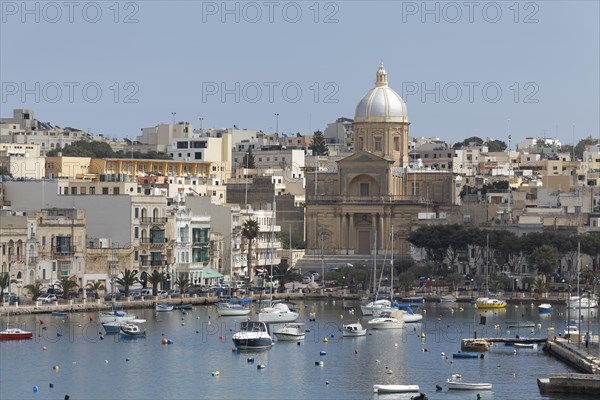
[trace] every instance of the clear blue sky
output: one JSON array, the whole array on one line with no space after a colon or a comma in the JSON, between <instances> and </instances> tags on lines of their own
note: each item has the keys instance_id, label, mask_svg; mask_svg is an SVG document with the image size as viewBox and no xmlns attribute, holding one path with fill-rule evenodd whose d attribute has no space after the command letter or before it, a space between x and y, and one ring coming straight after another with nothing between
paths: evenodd
<instances>
[{"instance_id":1,"label":"clear blue sky","mask_svg":"<svg viewBox=\"0 0 600 400\"><path fill-rule=\"evenodd\" d=\"M172 112L176 112L176 121L189 121L197 127L202 116L204 127L236 127L274 132L276 123L275 113L279 113L279 132L311 132L342 116L353 118L356 103L373 84L380 60L384 60L391 86L406 99L411 126L410 136L437 136L451 143L473 135L507 140L509 118L514 144L527 136L557 137L564 143L571 143L574 123L576 140L589 135L598 137L600 130L599 1L541 1L529 2L473 2L472 9L460 2L345 1L341 2L226 2L233 12L227 15L223 2L167 1L119 2L118 13L113 1L78 2L70 9L62 3L26 2L32 13L27 13L20 1L1 1L0 78L2 84L1 117L11 116L13 108L32 108L38 119L116 137L137 136L141 128L172 121ZM224 88L231 90L222 98Z\"/></svg>"}]
</instances>

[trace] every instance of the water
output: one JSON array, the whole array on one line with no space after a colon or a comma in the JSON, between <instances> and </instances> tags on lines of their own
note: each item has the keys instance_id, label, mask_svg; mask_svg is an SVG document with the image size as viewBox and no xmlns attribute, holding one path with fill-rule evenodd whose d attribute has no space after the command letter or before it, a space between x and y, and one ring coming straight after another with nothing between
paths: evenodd
<instances>
[{"instance_id":1,"label":"water","mask_svg":"<svg viewBox=\"0 0 600 400\"><path fill-rule=\"evenodd\" d=\"M282 399L355 399L378 398L372 392L372 384L418 384L430 399L476 399L476 392L447 392L444 381L455 373L461 373L465 382L492 382L494 391L482 392L483 399L540 399L536 378L552 373L573 372L571 368L538 350L520 349L514 355L513 348L497 344L483 359L452 360L452 353L460 350L460 339L472 336L474 328L479 336L524 337L545 337L549 325L561 333L565 326L566 314L539 315L535 307L523 305L499 311L487 311L487 325L478 325L480 313L470 304L453 304L454 311L441 304L427 304L422 324L410 324L406 330L372 331L362 338L341 338L340 324L354 322L360 315L358 308L355 316L343 309L343 301L299 302L301 317L310 331L303 342L279 342L269 351L254 353L234 353L231 338L239 319L231 317L218 317L215 308L199 306L185 315L178 311L156 315L151 309L130 311L146 319L147 337L143 339L122 339L117 335L106 335L100 340L97 323L88 321L91 315L96 321L96 313L73 314L67 319L45 315L11 316L11 322L36 331L34 340L0 343L0 399L62 399L66 393L73 399ZM520 329L506 328L506 320L531 320L542 327ZM384 399L410 399L410 395L384 395ZM309 312L316 312L317 322L308 322ZM172 339L173 345L161 345L162 338ZM435 384L445 387L443 392L435 393ZM323 367L314 365L316 361L324 361ZM254 357L254 363L247 363L247 357ZM258 370L257 364L264 364L266 369ZM39 392L33 393L33 386L39 386ZM386 367L394 372L390 375L386 373ZM419 336L425 331L425 342ZM211 375L218 370L221 376Z\"/></svg>"}]
</instances>

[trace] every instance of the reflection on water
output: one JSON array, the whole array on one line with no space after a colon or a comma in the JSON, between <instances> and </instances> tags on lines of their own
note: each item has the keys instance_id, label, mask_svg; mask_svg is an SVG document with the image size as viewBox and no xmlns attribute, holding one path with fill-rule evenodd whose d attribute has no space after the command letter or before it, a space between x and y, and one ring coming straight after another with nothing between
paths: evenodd
<instances>
[{"instance_id":1,"label":"reflection on water","mask_svg":"<svg viewBox=\"0 0 600 400\"><path fill-rule=\"evenodd\" d=\"M483 399L540 399L536 377L572 370L538 349L516 348L497 344L481 359L452 359L452 354L460 349L461 339L472 337L545 337L549 326L562 333L566 325L567 313L565 307L557 307L552 314L540 315L532 304L510 305L504 310L477 310L470 304L425 304L422 310L424 318L421 324L407 324L406 330L369 331L365 337L341 338L341 326L360 319L359 309L353 314L343 306L358 303L325 301L299 303L300 321L305 323L305 340L301 342L279 342L270 350L251 354L235 352L231 337L244 317L218 317L214 307L197 307L185 314L177 311L156 315L150 310L136 310L137 316L146 319L146 339L124 340L118 335L106 335L96 322L96 313L73 314L65 320L47 315L11 317L11 321L36 331L34 340L0 344L0 399L23 398L56 399L68 394L74 399L239 399L307 399L363 399L367 398L410 399L406 394L373 395L373 384L416 384L432 399L459 399L472 398L461 392L448 391L445 382L452 374L461 373L465 382L491 382L494 390L484 394ZM534 328L507 327L507 321L534 321ZM164 338L171 340L174 344L162 345ZM484 326L480 324L482 315L486 317ZM33 386L40 388L34 397ZM444 389L436 393L436 384ZM593 324L596 333L598 324L594 319ZM60 367L58 372L52 369L56 364ZM309 321L312 312L316 321ZM362 318L364 327L369 318Z\"/></svg>"}]
</instances>

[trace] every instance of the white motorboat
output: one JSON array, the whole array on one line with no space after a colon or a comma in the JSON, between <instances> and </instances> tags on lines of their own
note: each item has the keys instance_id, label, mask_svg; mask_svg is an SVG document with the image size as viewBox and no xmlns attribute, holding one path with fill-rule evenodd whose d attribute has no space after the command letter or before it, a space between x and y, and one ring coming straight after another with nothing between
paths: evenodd
<instances>
[{"instance_id":1,"label":"white motorboat","mask_svg":"<svg viewBox=\"0 0 600 400\"><path fill-rule=\"evenodd\" d=\"M100 313L99 317L100 323L104 324L111 322L132 322L138 318L134 315L128 315L127 313L118 311L114 311L110 312Z\"/></svg>"},{"instance_id":2,"label":"white motorboat","mask_svg":"<svg viewBox=\"0 0 600 400\"><path fill-rule=\"evenodd\" d=\"M138 325L134 324L124 324L124 325L120 327L120 332L123 336L130 337L142 337L146 335L146 334L145 330L142 330Z\"/></svg>"},{"instance_id":3,"label":"white motorboat","mask_svg":"<svg viewBox=\"0 0 600 400\"><path fill-rule=\"evenodd\" d=\"M390 314L390 312L384 312L381 317L378 317L368 321L368 327L372 329L378 329L382 330L387 329L401 329L405 327L404 321L393 317Z\"/></svg>"},{"instance_id":4,"label":"white motorboat","mask_svg":"<svg viewBox=\"0 0 600 400\"><path fill-rule=\"evenodd\" d=\"M389 393L413 393L421 391L418 385L404 385L382 384L373 385L373 391L380 394Z\"/></svg>"},{"instance_id":5,"label":"white motorboat","mask_svg":"<svg viewBox=\"0 0 600 400\"><path fill-rule=\"evenodd\" d=\"M344 325L342 327L342 336L345 337L352 337L365 336L367 331L367 329L363 327L359 322L356 323Z\"/></svg>"},{"instance_id":6,"label":"white motorboat","mask_svg":"<svg viewBox=\"0 0 600 400\"><path fill-rule=\"evenodd\" d=\"M521 348L526 348L537 349L538 346L537 343L514 343L514 347Z\"/></svg>"},{"instance_id":7,"label":"white motorboat","mask_svg":"<svg viewBox=\"0 0 600 400\"><path fill-rule=\"evenodd\" d=\"M240 323L240 330L232 336L232 340L235 346L238 350L266 350L271 348L274 344L268 330L268 327L265 322L253 321L245 321Z\"/></svg>"},{"instance_id":8,"label":"white motorboat","mask_svg":"<svg viewBox=\"0 0 600 400\"><path fill-rule=\"evenodd\" d=\"M360 305L363 316L369 316L373 315L374 310L380 311L381 310L387 310L391 309L391 301L386 299L380 299L382 300L378 300L370 302L365 305Z\"/></svg>"},{"instance_id":9,"label":"white motorboat","mask_svg":"<svg viewBox=\"0 0 600 400\"><path fill-rule=\"evenodd\" d=\"M388 310L380 311L374 310L373 312L375 316L382 316L386 315L400 320L406 323L414 323L419 322L423 319L423 315L418 313L414 313L410 307L409 307L399 309L397 308L392 308Z\"/></svg>"},{"instance_id":10,"label":"white motorboat","mask_svg":"<svg viewBox=\"0 0 600 400\"><path fill-rule=\"evenodd\" d=\"M447 379L447 385L449 390L492 390L492 383L474 383L462 382L459 378Z\"/></svg>"},{"instance_id":11,"label":"white motorboat","mask_svg":"<svg viewBox=\"0 0 600 400\"><path fill-rule=\"evenodd\" d=\"M449 295L445 295L440 297L440 302L443 303L451 303L456 302L456 297L450 294Z\"/></svg>"},{"instance_id":12,"label":"white motorboat","mask_svg":"<svg viewBox=\"0 0 600 400\"><path fill-rule=\"evenodd\" d=\"M288 306L284 303L276 303L271 307L267 307L262 309L262 311L258 313L258 321L268 323L284 323L293 322L298 318L299 314L296 312L290 310Z\"/></svg>"},{"instance_id":13,"label":"white motorboat","mask_svg":"<svg viewBox=\"0 0 600 400\"><path fill-rule=\"evenodd\" d=\"M242 304L238 304L225 302L217 303L217 312L219 316L242 316L247 315L251 312L250 308Z\"/></svg>"},{"instance_id":14,"label":"white motorboat","mask_svg":"<svg viewBox=\"0 0 600 400\"><path fill-rule=\"evenodd\" d=\"M156 304L155 307L155 312L167 312L172 311L174 310L174 306L169 304Z\"/></svg>"},{"instance_id":15,"label":"white motorboat","mask_svg":"<svg viewBox=\"0 0 600 400\"><path fill-rule=\"evenodd\" d=\"M553 308L551 304L547 303L543 303L538 306L538 312L541 314L551 314L553 310Z\"/></svg>"},{"instance_id":16,"label":"white motorboat","mask_svg":"<svg viewBox=\"0 0 600 400\"><path fill-rule=\"evenodd\" d=\"M598 306L598 303L596 299L585 296L571 296L567 301L567 306L572 309L581 309L594 308Z\"/></svg>"},{"instance_id":17,"label":"white motorboat","mask_svg":"<svg viewBox=\"0 0 600 400\"><path fill-rule=\"evenodd\" d=\"M286 323L283 327L276 330L273 332L279 341L289 341L304 340L305 337L305 333L303 329L304 323Z\"/></svg>"}]
</instances>

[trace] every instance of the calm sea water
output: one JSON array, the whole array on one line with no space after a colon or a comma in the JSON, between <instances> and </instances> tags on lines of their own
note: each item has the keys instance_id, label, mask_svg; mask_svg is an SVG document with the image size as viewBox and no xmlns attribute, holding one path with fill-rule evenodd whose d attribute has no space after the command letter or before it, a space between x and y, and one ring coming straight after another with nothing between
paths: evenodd
<instances>
[{"instance_id":1,"label":"calm sea water","mask_svg":"<svg viewBox=\"0 0 600 400\"><path fill-rule=\"evenodd\" d=\"M515 355L513 347L496 346L482 359L452 360L451 354L460 350L460 340L477 332L478 336L511 337L515 335L545 337L548 326L554 326L558 332L564 330L566 315L541 316L529 305L511 306L506 310L487 313L487 325L479 325L480 313L470 304L455 304L450 307L439 304L425 304L423 323L409 325L406 330L372 331L362 338L342 338L339 327L360 317L360 309L351 315L343 306L357 303L328 300L297 303L308 333L304 342L279 342L269 351L254 353L234 353L231 338L240 319L217 316L214 306L199 306L184 314L178 311L156 315L150 310L129 311L146 320L146 339L122 339L117 335L99 336L100 326L96 324L97 313L72 314L68 319L46 315L11 316L11 322L35 331L37 336L32 340L0 343L0 399L62 399L66 393L73 399L313 399L365 399L381 397L387 399L409 399L410 395L373 395L372 384L418 384L430 399L475 399L478 393L448 392L443 382L453 374L461 373L465 382L493 382L493 391L481 392L482 399L541 399L535 378L552 373L573 371L569 367L537 350L519 349ZM540 325L532 330L507 328L507 320L531 320ZM173 340L173 345L161 345L162 338ZM310 312L316 313L316 322L308 322ZM435 384L443 386L445 391L436 393ZM324 366L316 366L315 361L324 361ZM2 327L6 326L6 316L2 317ZM254 363L247 363L248 357L254 357ZM264 369L257 369L258 364L266 365ZM219 370L218 378L212 375Z\"/></svg>"}]
</instances>

